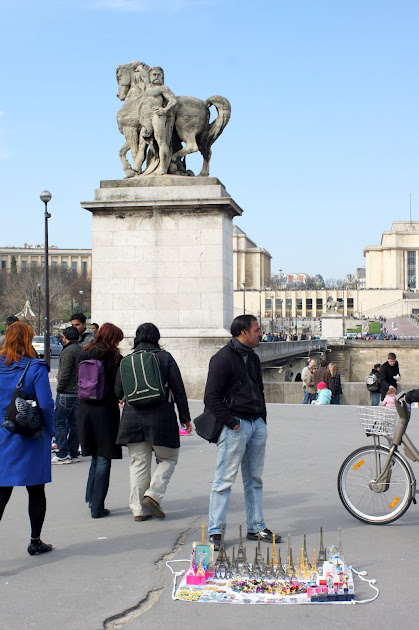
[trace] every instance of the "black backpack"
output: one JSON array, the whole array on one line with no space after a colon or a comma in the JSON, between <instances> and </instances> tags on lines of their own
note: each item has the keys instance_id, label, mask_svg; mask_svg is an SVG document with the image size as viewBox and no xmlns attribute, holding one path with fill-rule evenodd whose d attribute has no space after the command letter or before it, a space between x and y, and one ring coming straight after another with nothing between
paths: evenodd
<instances>
[{"instance_id":1,"label":"black backpack","mask_svg":"<svg viewBox=\"0 0 419 630\"><path fill-rule=\"evenodd\" d=\"M372 372L371 372L367 378L366 383L368 391L373 392L379 392L380 390L380 385L378 377L376 373Z\"/></svg>"}]
</instances>

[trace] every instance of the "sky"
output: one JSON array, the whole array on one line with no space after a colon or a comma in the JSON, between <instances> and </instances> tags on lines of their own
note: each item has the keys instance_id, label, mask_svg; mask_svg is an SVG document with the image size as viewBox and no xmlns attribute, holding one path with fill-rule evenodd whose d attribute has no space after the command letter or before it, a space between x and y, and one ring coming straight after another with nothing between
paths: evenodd
<instances>
[{"instance_id":1,"label":"sky","mask_svg":"<svg viewBox=\"0 0 419 630\"><path fill-rule=\"evenodd\" d=\"M244 213L235 223L255 242L272 254L272 271L302 272L340 279L364 264L363 247L380 244L382 231L390 230L393 221L410 219L410 194L412 220L419 220L419 86L417 78L419 39L419 2L411 0L161 0L0 0L0 66L2 81L0 95L0 246L44 243L44 207L38 196L46 188L52 193L49 243L66 248L91 248L91 216L79 203L92 200L101 180L124 178L118 152L124 142L115 122L118 109L116 67L134 60L164 67L166 84L177 95L191 95L204 100L216 93L231 101L232 118L213 148L210 175L218 177ZM188 167L199 173L202 160L199 154L187 158Z\"/></svg>"}]
</instances>

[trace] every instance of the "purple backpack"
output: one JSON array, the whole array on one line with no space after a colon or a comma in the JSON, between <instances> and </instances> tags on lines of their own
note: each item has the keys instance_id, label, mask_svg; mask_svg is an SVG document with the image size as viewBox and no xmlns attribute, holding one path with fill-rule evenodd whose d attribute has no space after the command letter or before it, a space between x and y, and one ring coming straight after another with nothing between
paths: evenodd
<instances>
[{"instance_id":1,"label":"purple backpack","mask_svg":"<svg viewBox=\"0 0 419 630\"><path fill-rule=\"evenodd\" d=\"M103 399L107 391L107 386L105 380L105 373L103 364L100 360L94 359L86 359L88 360L81 361L78 367L78 398L86 400L99 400Z\"/></svg>"}]
</instances>

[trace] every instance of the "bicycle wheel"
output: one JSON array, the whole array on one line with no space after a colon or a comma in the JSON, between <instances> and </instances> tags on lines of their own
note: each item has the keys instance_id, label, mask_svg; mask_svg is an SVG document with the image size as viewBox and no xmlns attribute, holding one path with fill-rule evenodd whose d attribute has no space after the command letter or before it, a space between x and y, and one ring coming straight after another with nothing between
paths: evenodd
<instances>
[{"instance_id":1,"label":"bicycle wheel","mask_svg":"<svg viewBox=\"0 0 419 630\"><path fill-rule=\"evenodd\" d=\"M370 488L370 483L378 479L377 461L383 469L388 457L389 449L383 445L378 446L370 445L358 449L349 455L342 464L338 477L338 490L340 498L345 508L358 520L371 524L387 524L396 520L406 512L412 500L412 483L414 479L413 474L407 462L396 452L392 455L391 468L385 481L381 485L382 492Z\"/></svg>"}]
</instances>

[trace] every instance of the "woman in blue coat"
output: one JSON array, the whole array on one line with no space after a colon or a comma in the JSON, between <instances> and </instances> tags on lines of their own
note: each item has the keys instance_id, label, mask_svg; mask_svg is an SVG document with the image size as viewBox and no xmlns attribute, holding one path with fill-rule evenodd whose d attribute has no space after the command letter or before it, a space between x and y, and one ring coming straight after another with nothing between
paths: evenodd
<instances>
[{"instance_id":1,"label":"woman in blue coat","mask_svg":"<svg viewBox=\"0 0 419 630\"><path fill-rule=\"evenodd\" d=\"M51 439L54 434L54 404L48 377L49 367L45 361L36 358L32 345L34 333L29 326L21 322L16 322L7 328L3 347L0 353L0 521L14 486L26 486L29 500L29 515L31 526L31 539L28 549L30 555L47 552L52 549L52 545L43 543L40 536L46 510L45 483L51 482ZM37 399L43 416L44 428L41 438L36 439L11 433L3 427L6 411L15 391L18 382L29 361L31 362L23 382L22 390L28 395L28 399Z\"/></svg>"}]
</instances>

